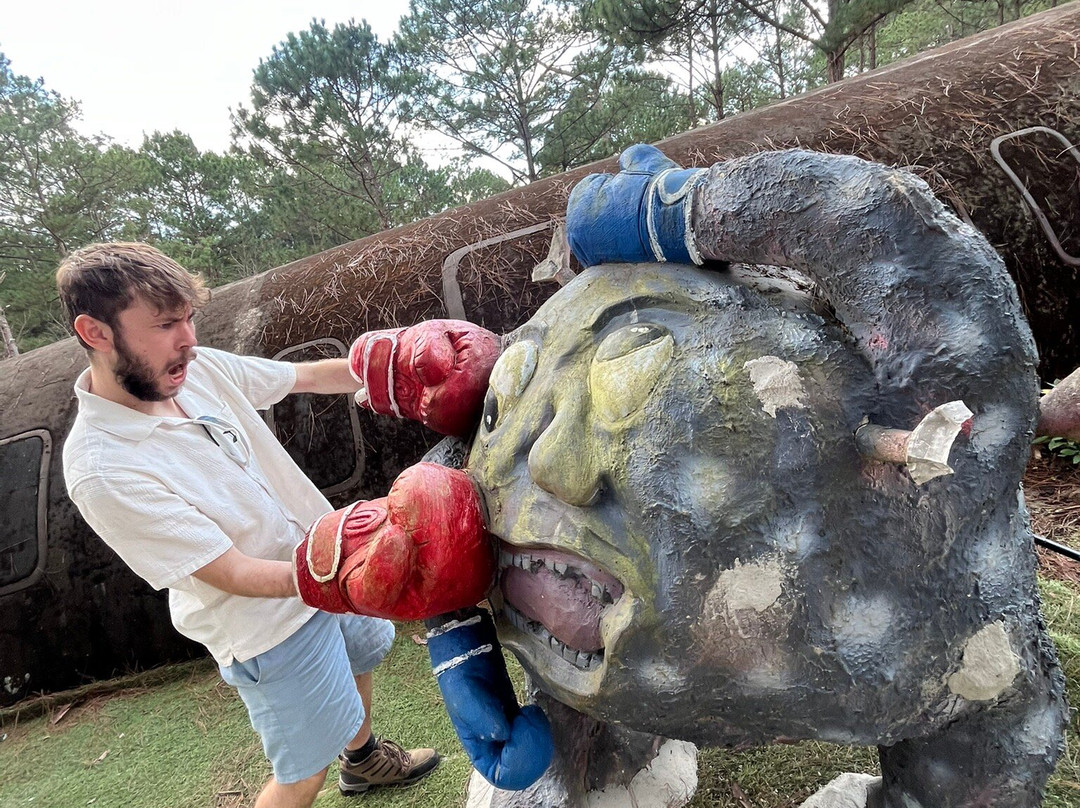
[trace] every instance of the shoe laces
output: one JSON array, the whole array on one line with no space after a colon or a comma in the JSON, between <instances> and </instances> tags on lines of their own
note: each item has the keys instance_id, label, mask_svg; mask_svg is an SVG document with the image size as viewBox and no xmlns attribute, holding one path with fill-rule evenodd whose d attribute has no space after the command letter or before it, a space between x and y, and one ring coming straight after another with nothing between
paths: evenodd
<instances>
[{"instance_id":1,"label":"shoe laces","mask_svg":"<svg viewBox=\"0 0 1080 808\"><path fill-rule=\"evenodd\" d=\"M395 742L385 739L379 739L377 745L384 756L390 759L399 767L404 771L408 769L410 765L410 759L407 751Z\"/></svg>"}]
</instances>

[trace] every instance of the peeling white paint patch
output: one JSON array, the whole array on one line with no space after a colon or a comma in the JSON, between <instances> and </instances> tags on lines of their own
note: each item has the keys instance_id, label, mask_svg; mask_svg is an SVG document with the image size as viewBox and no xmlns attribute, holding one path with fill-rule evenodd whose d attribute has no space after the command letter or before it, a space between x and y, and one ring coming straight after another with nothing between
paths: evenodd
<instances>
[{"instance_id":1,"label":"peeling white paint patch","mask_svg":"<svg viewBox=\"0 0 1080 808\"><path fill-rule=\"evenodd\" d=\"M1058 711L1057 705L1045 705L1038 713L1029 713L1025 715L1024 724L1024 731L1019 740L1021 744L1018 751L1034 756L1048 755L1058 742L1060 727L1061 715Z\"/></svg>"},{"instance_id":2,"label":"peeling white paint patch","mask_svg":"<svg viewBox=\"0 0 1080 808\"><path fill-rule=\"evenodd\" d=\"M733 568L722 571L705 600L705 613L714 615L750 609L760 613L772 606L780 598L784 575L778 558L769 558L743 565L737 558Z\"/></svg>"},{"instance_id":3,"label":"peeling white paint patch","mask_svg":"<svg viewBox=\"0 0 1080 808\"><path fill-rule=\"evenodd\" d=\"M771 521L772 545L785 554L801 559L815 550L821 544L821 516L819 511L814 511L791 515L779 515Z\"/></svg>"},{"instance_id":4,"label":"peeling white paint patch","mask_svg":"<svg viewBox=\"0 0 1080 808\"><path fill-rule=\"evenodd\" d=\"M1007 523L992 522L971 548L972 558L972 569L977 571L982 591L991 593L1009 589L1015 586L1015 574L1016 538L1021 532L1019 528Z\"/></svg>"},{"instance_id":5,"label":"peeling white paint patch","mask_svg":"<svg viewBox=\"0 0 1080 808\"><path fill-rule=\"evenodd\" d=\"M791 670L786 667L787 659L778 653L775 658L768 658L764 664L742 672L742 682L749 690L760 693L769 692L787 692L795 685Z\"/></svg>"},{"instance_id":6,"label":"peeling white paint patch","mask_svg":"<svg viewBox=\"0 0 1080 808\"><path fill-rule=\"evenodd\" d=\"M881 788L882 778L874 775L853 773L843 773L802 803L798 808L866 808L872 797L876 797Z\"/></svg>"},{"instance_id":7,"label":"peeling white paint patch","mask_svg":"<svg viewBox=\"0 0 1080 808\"><path fill-rule=\"evenodd\" d=\"M603 790L588 792L585 796L584 808L683 808L692 798L698 786L697 765L697 750L694 745L684 741L666 740L648 766L636 773L627 786L612 786ZM468 782L466 808L490 808L497 794L514 794L497 788L488 783L474 768Z\"/></svg>"},{"instance_id":8,"label":"peeling white paint patch","mask_svg":"<svg viewBox=\"0 0 1080 808\"><path fill-rule=\"evenodd\" d=\"M667 740L650 763L636 774L627 786L613 786L603 790L590 792L585 795L586 808L672 808L683 808L693 796L698 786L697 765L697 751L694 745L683 741Z\"/></svg>"},{"instance_id":9,"label":"peeling white paint patch","mask_svg":"<svg viewBox=\"0 0 1080 808\"><path fill-rule=\"evenodd\" d=\"M775 419L777 409L784 407L803 409L805 405L803 399L805 392L795 364L775 356L766 356L748 361L743 366L749 371L754 390L766 413Z\"/></svg>"},{"instance_id":10,"label":"peeling white paint patch","mask_svg":"<svg viewBox=\"0 0 1080 808\"><path fill-rule=\"evenodd\" d=\"M987 701L997 698L1014 680L1020 671L1019 660L1011 645L1003 623L999 621L985 626L969 639L965 645L960 670L948 677L948 686L951 692L970 701Z\"/></svg>"}]
</instances>

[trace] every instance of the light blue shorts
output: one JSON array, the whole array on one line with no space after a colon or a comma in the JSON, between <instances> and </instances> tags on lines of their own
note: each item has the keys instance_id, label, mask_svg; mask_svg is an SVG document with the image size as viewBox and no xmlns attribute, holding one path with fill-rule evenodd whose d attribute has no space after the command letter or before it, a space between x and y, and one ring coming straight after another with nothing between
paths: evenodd
<instances>
[{"instance_id":1,"label":"light blue shorts","mask_svg":"<svg viewBox=\"0 0 1080 808\"><path fill-rule=\"evenodd\" d=\"M395 630L390 621L353 615L336 615L318 611L303 627L277 646L249 660L219 667L223 680L237 689L249 712L251 723L262 740L265 753L272 765L275 779L284 785L307 779L328 766L358 731L364 720L364 710L353 676L370 672L390 650Z\"/></svg>"}]
</instances>

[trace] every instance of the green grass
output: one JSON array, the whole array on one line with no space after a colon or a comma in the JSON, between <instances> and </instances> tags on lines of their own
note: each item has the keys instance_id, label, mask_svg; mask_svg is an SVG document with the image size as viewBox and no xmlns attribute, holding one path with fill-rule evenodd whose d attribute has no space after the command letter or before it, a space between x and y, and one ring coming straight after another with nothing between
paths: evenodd
<instances>
[{"instance_id":1,"label":"green grass","mask_svg":"<svg viewBox=\"0 0 1080 808\"><path fill-rule=\"evenodd\" d=\"M183 677L151 688L125 690L78 704L54 724L58 711L27 720L9 712L0 718L6 739L0 742L0 808L247 808L270 772L241 703L210 665L180 667ZM392 652L376 672L373 716L376 731L410 746L434 745L445 760L433 776L407 791L374 792L361 798L345 798L337 793L335 767L316 803L317 808L412 808L452 808L463 805L469 765L443 709L424 648L411 641L416 625L401 626ZM875 750L807 743L739 752L705 749L699 755L699 789L691 805L698 808L791 808L842 771L877 771ZM1043 608L1066 674L1070 703L1080 706L1080 594L1075 587L1055 581L1041 581ZM1070 723L1066 749L1048 791L1043 808L1078 808L1080 801L1080 729L1075 715Z\"/></svg>"},{"instance_id":2,"label":"green grass","mask_svg":"<svg viewBox=\"0 0 1080 808\"><path fill-rule=\"evenodd\" d=\"M72 808L91 805L96 808L235 808L250 805L271 771L235 691L222 683L213 665L190 667L185 678L149 689L134 689L96 698L74 708L53 725L57 711L25 722L9 716L2 724L7 739L0 743L0 807ZM400 806L442 808L462 803L469 765L441 703L425 648L414 644L410 636L421 628L402 625L393 648L376 673L373 715L375 730L408 746L436 746L443 754L443 763L433 776L407 791L375 792L363 798L365 808ZM316 804L319 808L356 807L359 800L342 797L336 790L336 763Z\"/></svg>"}]
</instances>

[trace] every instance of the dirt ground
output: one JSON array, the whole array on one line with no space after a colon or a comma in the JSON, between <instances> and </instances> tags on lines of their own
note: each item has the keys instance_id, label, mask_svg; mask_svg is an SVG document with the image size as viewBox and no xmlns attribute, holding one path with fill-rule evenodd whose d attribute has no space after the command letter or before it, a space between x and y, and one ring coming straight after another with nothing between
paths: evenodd
<instances>
[{"instance_id":1,"label":"dirt ground","mask_svg":"<svg viewBox=\"0 0 1080 808\"><path fill-rule=\"evenodd\" d=\"M1080 466L1055 458L1044 450L1035 449L1024 479L1024 493L1035 533L1059 544L1080 549ZM1080 564L1054 551L1038 547L1039 571L1044 576L1080 586Z\"/></svg>"}]
</instances>

